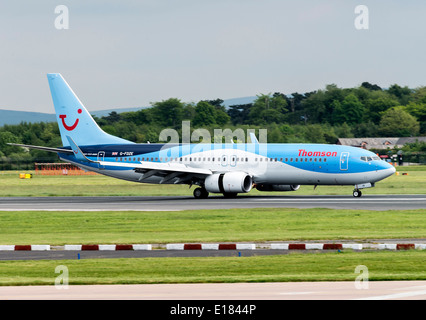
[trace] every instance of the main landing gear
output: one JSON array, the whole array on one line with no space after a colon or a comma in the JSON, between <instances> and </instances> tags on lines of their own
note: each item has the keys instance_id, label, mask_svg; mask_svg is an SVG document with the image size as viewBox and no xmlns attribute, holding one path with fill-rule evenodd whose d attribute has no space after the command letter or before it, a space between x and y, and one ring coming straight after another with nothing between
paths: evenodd
<instances>
[{"instance_id":1,"label":"main landing gear","mask_svg":"<svg viewBox=\"0 0 426 320\"><path fill-rule=\"evenodd\" d=\"M199 199L204 199L208 198L209 194L209 193L206 189L202 187L197 187L193 192L194 198ZM229 192L223 193L223 195L226 198L233 198L237 197L238 193Z\"/></svg>"},{"instance_id":2,"label":"main landing gear","mask_svg":"<svg viewBox=\"0 0 426 320\"><path fill-rule=\"evenodd\" d=\"M205 199L209 196L209 192L204 188L200 187L197 187L193 192L194 197L197 199Z\"/></svg>"}]
</instances>

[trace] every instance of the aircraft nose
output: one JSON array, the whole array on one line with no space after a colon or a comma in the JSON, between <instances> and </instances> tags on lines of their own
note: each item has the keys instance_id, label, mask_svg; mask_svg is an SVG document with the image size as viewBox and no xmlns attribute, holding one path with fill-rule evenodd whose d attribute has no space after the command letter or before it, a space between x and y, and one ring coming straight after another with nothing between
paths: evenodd
<instances>
[{"instance_id":1,"label":"aircraft nose","mask_svg":"<svg viewBox=\"0 0 426 320\"><path fill-rule=\"evenodd\" d=\"M392 165L386 162L385 163L385 169L389 169L389 171L391 171L393 173L397 172L396 171L395 167Z\"/></svg>"},{"instance_id":2,"label":"aircraft nose","mask_svg":"<svg viewBox=\"0 0 426 320\"><path fill-rule=\"evenodd\" d=\"M383 170L383 175L386 177L388 177L392 175L396 172L396 170L394 166L388 163L384 162L382 166Z\"/></svg>"}]
</instances>

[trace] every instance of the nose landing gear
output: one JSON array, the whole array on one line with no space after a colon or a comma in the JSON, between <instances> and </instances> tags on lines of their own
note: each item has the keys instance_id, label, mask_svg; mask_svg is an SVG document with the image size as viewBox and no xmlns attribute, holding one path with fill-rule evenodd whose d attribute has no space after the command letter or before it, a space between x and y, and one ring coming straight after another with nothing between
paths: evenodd
<instances>
[{"instance_id":1,"label":"nose landing gear","mask_svg":"<svg viewBox=\"0 0 426 320\"><path fill-rule=\"evenodd\" d=\"M360 197L362 196L362 192L359 190L361 189L374 187L375 185L375 183L374 182L371 182L367 183L357 184L356 183L355 188L353 191L353 196L356 197Z\"/></svg>"}]
</instances>

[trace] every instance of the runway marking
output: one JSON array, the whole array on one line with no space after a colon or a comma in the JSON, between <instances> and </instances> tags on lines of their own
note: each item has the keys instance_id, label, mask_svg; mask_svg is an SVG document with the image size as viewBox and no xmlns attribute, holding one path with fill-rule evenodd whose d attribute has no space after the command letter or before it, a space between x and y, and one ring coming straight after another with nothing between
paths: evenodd
<instances>
[{"instance_id":1,"label":"runway marking","mask_svg":"<svg viewBox=\"0 0 426 320\"><path fill-rule=\"evenodd\" d=\"M320 201L327 202L336 201L340 202L347 201L371 201L380 202L387 201L385 202L394 201L425 201L426 199L426 198L399 198L395 199L391 198L383 198L373 199L374 198L357 199L356 198L340 199L336 198L324 199L300 198L302 199L250 199L250 201L310 201L315 202Z\"/></svg>"},{"instance_id":2,"label":"runway marking","mask_svg":"<svg viewBox=\"0 0 426 320\"><path fill-rule=\"evenodd\" d=\"M5 208L0 208L0 212L17 211L15 212L24 211L52 211L50 212L57 211L78 212L98 212L119 211L138 211L157 212L168 211L166 212L173 211L183 211L186 209L117 209L113 208L107 209L72 209L56 208L52 208L44 209L46 208L35 209L31 208L27 209Z\"/></svg>"},{"instance_id":3,"label":"runway marking","mask_svg":"<svg viewBox=\"0 0 426 320\"><path fill-rule=\"evenodd\" d=\"M317 292L280 292L277 294L282 295L303 295L314 294Z\"/></svg>"},{"instance_id":4,"label":"runway marking","mask_svg":"<svg viewBox=\"0 0 426 320\"><path fill-rule=\"evenodd\" d=\"M406 298L410 297L419 296L423 296L423 294L426 298L426 290L422 290L420 291L416 291L400 293L393 294L387 295L378 296L370 297L355 299L356 300L378 300L397 299Z\"/></svg>"}]
</instances>

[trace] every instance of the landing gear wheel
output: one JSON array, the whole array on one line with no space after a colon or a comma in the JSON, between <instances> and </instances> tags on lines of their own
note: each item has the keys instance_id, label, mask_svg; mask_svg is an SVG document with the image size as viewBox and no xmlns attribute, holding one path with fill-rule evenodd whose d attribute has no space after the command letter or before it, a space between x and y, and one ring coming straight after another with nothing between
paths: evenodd
<instances>
[{"instance_id":1,"label":"landing gear wheel","mask_svg":"<svg viewBox=\"0 0 426 320\"><path fill-rule=\"evenodd\" d=\"M362 192L358 189L357 189L353 191L353 197L361 197L362 196Z\"/></svg>"},{"instance_id":2,"label":"landing gear wheel","mask_svg":"<svg viewBox=\"0 0 426 320\"><path fill-rule=\"evenodd\" d=\"M206 189L199 187L194 190L193 194L196 199L203 199L207 198L209 194Z\"/></svg>"}]
</instances>

